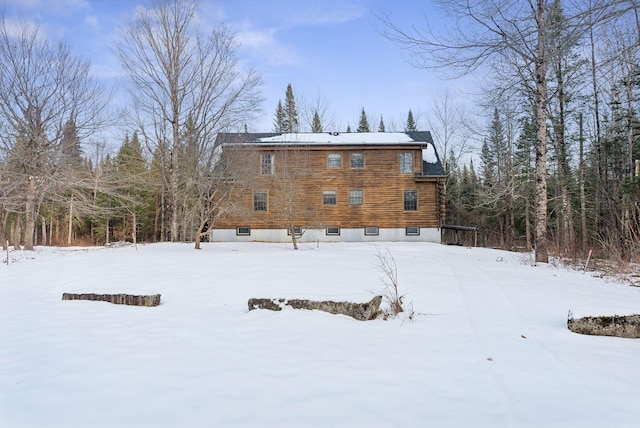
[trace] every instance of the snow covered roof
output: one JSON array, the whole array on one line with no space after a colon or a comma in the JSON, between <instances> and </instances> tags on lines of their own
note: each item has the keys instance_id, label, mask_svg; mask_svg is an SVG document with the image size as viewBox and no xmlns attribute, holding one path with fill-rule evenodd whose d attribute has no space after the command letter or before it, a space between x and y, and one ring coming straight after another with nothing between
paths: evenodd
<instances>
[{"instance_id":1,"label":"snow covered roof","mask_svg":"<svg viewBox=\"0 0 640 428\"><path fill-rule=\"evenodd\" d=\"M331 132L319 133L218 133L216 145L253 145L278 146L299 145L323 147L334 145L339 146L368 146L368 148L376 147L401 146L412 146L422 149L423 176L444 176L445 173L429 131L419 131L415 132L380 132L358 133Z\"/></svg>"},{"instance_id":2,"label":"snow covered roof","mask_svg":"<svg viewBox=\"0 0 640 428\"><path fill-rule=\"evenodd\" d=\"M365 145L378 144L399 144L416 143L407 133L385 133L379 132L371 133L336 133L291 133L281 134L269 137L259 138L258 142L266 143L287 144L334 144L338 145L343 144L352 145L367 144Z\"/></svg>"},{"instance_id":3,"label":"snow covered roof","mask_svg":"<svg viewBox=\"0 0 640 428\"><path fill-rule=\"evenodd\" d=\"M257 144L280 145L300 144L309 145L417 145L425 146L432 143L430 132L413 132L409 133L397 132L380 132L358 133L330 132L322 133L254 133L220 134L221 143L226 144Z\"/></svg>"}]
</instances>

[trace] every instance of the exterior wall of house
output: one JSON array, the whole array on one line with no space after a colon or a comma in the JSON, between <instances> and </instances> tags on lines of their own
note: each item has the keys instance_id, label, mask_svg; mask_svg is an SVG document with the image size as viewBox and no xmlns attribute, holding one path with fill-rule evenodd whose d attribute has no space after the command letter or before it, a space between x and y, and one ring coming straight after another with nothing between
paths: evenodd
<instances>
[{"instance_id":1,"label":"exterior wall of house","mask_svg":"<svg viewBox=\"0 0 640 428\"><path fill-rule=\"evenodd\" d=\"M327 229L308 229L298 238L298 242L383 242L397 241L418 242L431 242L440 243L441 233L439 228L420 228L417 234L407 235L406 228L396 228L378 229L378 234L366 234L365 228L340 228L339 235L327 234ZM247 242L291 242L291 238L285 229L251 229L248 235L238 235L238 229L213 229L210 238L211 242L228 242L232 241Z\"/></svg>"},{"instance_id":2,"label":"exterior wall of house","mask_svg":"<svg viewBox=\"0 0 640 428\"><path fill-rule=\"evenodd\" d=\"M218 219L212 232L212 240L240 239L274 241L291 240L285 233L291 218L294 226L316 232L303 234L303 239L318 240L433 240L439 242L440 208L438 201L439 184L436 178L415 177L422 169L421 144L378 146L345 145L299 146L261 145L248 145L242 150L234 150L235 162L255 164L255 174L238 197L234 214ZM405 210L404 190L417 190L417 210ZM273 154L273 174L262 174L260 159L261 154ZM253 210L255 192L264 192L268 195L266 211ZM412 169L401 174L400 160L403 153L412 153ZM351 168L351 155L361 153L364 157L364 168ZM362 204L354 205L350 199L350 191L362 191ZM327 205L323 199L323 191L335 192L335 205ZM364 235L364 227L377 227L381 233L377 237ZM338 169L329 166L329 156L341 156L341 165ZM235 234L238 227L249 227L252 235L240 237ZM340 236L327 236L326 227L340 228ZM405 227L419 228L420 235L407 236Z\"/></svg>"}]
</instances>

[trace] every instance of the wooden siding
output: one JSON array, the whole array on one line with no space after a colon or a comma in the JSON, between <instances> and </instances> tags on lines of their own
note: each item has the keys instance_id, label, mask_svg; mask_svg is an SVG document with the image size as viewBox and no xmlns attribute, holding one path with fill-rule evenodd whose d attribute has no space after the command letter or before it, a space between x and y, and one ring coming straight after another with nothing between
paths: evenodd
<instances>
[{"instance_id":1,"label":"wooden siding","mask_svg":"<svg viewBox=\"0 0 640 428\"><path fill-rule=\"evenodd\" d=\"M335 226L343 228L362 228L375 225L380 228L429 227L439 227L442 206L439 202L439 180L432 177L416 177L422 169L421 147L415 145L407 146L361 147L357 146L315 147L300 146L247 148L239 152L242 162L256 158L258 153L274 153L275 174L271 175L261 174L258 168L246 188L238 195L237 206L242 207L233 214L216 221L215 228L225 229L247 226L257 229L286 229L287 219L292 216L294 225L306 228ZM268 212L253 212L253 191L268 191ZM418 190L418 211L404 211L404 190ZM400 174L400 153L413 153L413 174ZM364 169L353 169L350 165L350 153L364 153ZM363 190L363 205L349 205L349 190ZM337 202L334 206L323 206L323 190L335 190ZM329 169L327 162L329 153L341 153L342 167Z\"/></svg>"}]
</instances>

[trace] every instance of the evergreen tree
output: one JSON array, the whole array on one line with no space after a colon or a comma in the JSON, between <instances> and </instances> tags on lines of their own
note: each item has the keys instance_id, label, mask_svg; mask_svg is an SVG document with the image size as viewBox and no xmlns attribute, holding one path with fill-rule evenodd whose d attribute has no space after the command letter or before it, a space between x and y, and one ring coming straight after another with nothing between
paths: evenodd
<instances>
[{"instance_id":1,"label":"evergreen tree","mask_svg":"<svg viewBox=\"0 0 640 428\"><path fill-rule=\"evenodd\" d=\"M286 116L281 99L278 102L274 119L274 132L279 133L285 132L285 121Z\"/></svg>"},{"instance_id":2,"label":"evergreen tree","mask_svg":"<svg viewBox=\"0 0 640 428\"><path fill-rule=\"evenodd\" d=\"M411 110L409 110L407 120L405 127L405 132L416 132L417 130L417 126L413 116L413 114Z\"/></svg>"},{"instance_id":3,"label":"evergreen tree","mask_svg":"<svg viewBox=\"0 0 640 428\"><path fill-rule=\"evenodd\" d=\"M79 168L83 164L81 143L80 140L75 123L71 118L66 123L63 129L63 133L61 143L61 165L68 168Z\"/></svg>"},{"instance_id":4,"label":"evergreen tree","mask_svg":"<svg viewBox=\"0 0 640 428\"><path fill-rule=\"evenodd\" d=\"M318 112L317 113L317 109L314 113L312 125L312 130L310 130L314 133L322 133L323 131L322 126Z\"/></svg>"},{"instance_id":5,"label":"evergreen tree","mask_svg":"<svg viewBox=\"0 0 640 428\"><path fill-rule=\"evenodd\" d=\"M127 202L128 208L122 221L120 227L125 236L129 236L135 226L136 235L145 241L153 238L154 201L147 160L145 159L137 131L135 131L130 139L126 137L114 160L114 167L116 179L124 189L122 191L129 201ZM114 231L116 226L114 222Z\"/></svg>"},{"instance_id":6,"label":"evergreen tree","mask_svg":"<svg viewBox=\"0 0 640 428\"><path fill-rule=\"evenodd\" d=\"M299 124L297 108L296 107L294 95L291 84L288 84L286 91L285 99L284 112L284 125L283 132L290 133L295 133L299 132Z\"/></svg>"},{"instance_id":7,"label":"evergreen tree","mask_svg":"<svg viewBox=\"0 0 640 428\"><path fill-rule=\"evenodd\" d=\"M349 124L348 125L346 131L347 133L351 133L352 131Z\"/></svg>"},{"instance_id":8,"label":"evergreen tree","mask_svg":"<svg viewBox=\"0 0 640 428\"><path fill-rule=\"evenodd\" d=\"M385 132L385 127L382 115L381 114L378 130L378 132Z\"/></svg>"},{"instance_id":9,"label":"evergreen tree","mask_svg":"<svg viewBox=\"0 0 640 428\"><path fill-rule=\"evenodd\" d=\"M358 133L370 132L370 129L367 117L365 111L363 106L361 113L359 123L357 130Z\"/></svg>"},{"instance_id":10,"label":"evergreen tree","mask_svg":"<svg viewBox=\"0 0 640 428\"><path fill-rule=\"evenodd\" d=\"M118 173L128 175L126 176L143 174L148 172L147 162L144 157L142 147L136 130L131 138L126 136L115 158L115 162Z\"/></svg>"}]
</instances>

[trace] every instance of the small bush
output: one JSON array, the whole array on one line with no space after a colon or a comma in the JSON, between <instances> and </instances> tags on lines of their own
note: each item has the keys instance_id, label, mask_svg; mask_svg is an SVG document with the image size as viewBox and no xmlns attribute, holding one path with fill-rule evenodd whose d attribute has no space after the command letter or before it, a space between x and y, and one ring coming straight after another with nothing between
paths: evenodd
<instances>
[{"instance_id":1,"label":"small bush","mask_svg":"<svg viewBox=\"0 0 640 428\"><path fill-rule=\"evenodd\" d=\"M383 272L383 276L380 278L382 283L382 288L378 290L378 294L382 295L388 307L381 309L381 315L383 319L395 318L401 313L406 312L404 302L405 295L400 292L398 287L397 266L394 258L387 247L384 252L378 248L376 254L376 267ZM413 305L411 301L407 317L412 320L414 317Z\"/></svg>"}]
</instances>

